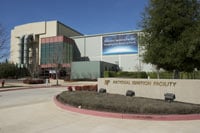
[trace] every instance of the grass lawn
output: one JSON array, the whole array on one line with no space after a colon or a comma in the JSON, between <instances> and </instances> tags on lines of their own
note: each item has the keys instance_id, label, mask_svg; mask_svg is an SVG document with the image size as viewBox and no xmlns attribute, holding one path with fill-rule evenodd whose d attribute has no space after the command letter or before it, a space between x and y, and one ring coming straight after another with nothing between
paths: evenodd
<instances>
[{"instance_id":1,"label":"grass lawn","mask_svg":"<svg viewBox=\"0 0 200 133\"><path fill-rule=\"evenodd\" d=\"M61 102L65 104L68 104L76 107L80 106L83 108L87 109L103 111L112 112L124 113L145 114L199 114L200 112L200 105L191 104L187 103L176 102L167 102L163 100L152 99L139 97L131 97L115 94L101 93L89 91L75 91L71 92L67 91L63 92L57 96L57 99Z\"/></svg>"}]
</instances>

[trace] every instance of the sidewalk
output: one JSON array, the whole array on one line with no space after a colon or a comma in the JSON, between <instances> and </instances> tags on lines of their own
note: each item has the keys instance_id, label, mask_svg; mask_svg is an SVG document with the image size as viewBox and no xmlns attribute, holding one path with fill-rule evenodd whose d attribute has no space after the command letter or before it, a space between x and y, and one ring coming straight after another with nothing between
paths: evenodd
<instances>
[{"instance_id":1,"label":"sidewalk","mask_svg":"<svg viewBox=\"0 0 200 133\"><path fill-rule=\"evenodd\" d=\"M63 133L67 132L72 133L111 133L109 132L118 133L168 133L172 132L181 133L199 133L200 122L199 120L191 121L157 121L135 120L120 119L110 118L105 118L93 116L85 115L64 110L58 108L52 101L43 102L29 105L12 107L13 108L5 108L0 110L0 123L1 127L0 132L5 133L13 133L13 131L16 133Z\"/></svg>"},{"instance_id":2,"label":"sidewalk","mask_svg":"<svg viewBox=\"0 0 200 133\"><path fill-rule=\"evenodd\" d=\"M3 88L2 87L1 85L0 88L0 92L7 91L17 90L26 89L40 88L55 87L55 86L58 87L76 86L91 85L96 85L97 83L97 81L79 81L73 82L61 80L58 80L58 86L56 86L57 80L51 79L50 78L50 83L46 84L47 83L41 84L24 84L22 80L8 79L6 81L5 79L5 84Z\"/></svg>"}]
</instances>

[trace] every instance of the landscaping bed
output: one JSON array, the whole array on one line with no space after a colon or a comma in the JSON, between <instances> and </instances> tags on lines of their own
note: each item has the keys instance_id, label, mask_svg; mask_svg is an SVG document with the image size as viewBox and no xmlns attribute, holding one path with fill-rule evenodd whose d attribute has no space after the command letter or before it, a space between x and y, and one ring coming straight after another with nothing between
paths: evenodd
<instances>
[{"instance_id":1,"label":"landscaping bed","mask_svg":"<svg viewBox=\"0 0 200 133\"><path fill-rule=\"evenodd\" d=\"M96 92L92 91L65 91L63 92L57 96L57 100L62 103L77 107L81 107L81 108L94 110L112 112L123 113L144 114L195 114L200 114L200 105L186 103L176 102L169 102L162 100L153 99L138 97L132 97L115 94L101 93Z\"/></svg>"},{"instance_id":2,"label":"landscaping bed","mask_svg":"<svg viewBox=\"0 0 200 133\"><path fill-rule=\"evenodd\" d=\"M29 84L44 84L45 83L43 79L26 79L22 81L24 82L22 83Z\"/></svg>"}]
</instances>

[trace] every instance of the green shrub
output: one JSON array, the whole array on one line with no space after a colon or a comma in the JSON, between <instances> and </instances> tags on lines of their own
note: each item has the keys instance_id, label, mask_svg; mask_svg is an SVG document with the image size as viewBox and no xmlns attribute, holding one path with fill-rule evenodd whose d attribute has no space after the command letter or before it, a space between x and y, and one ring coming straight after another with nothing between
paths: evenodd
<instances>
[{"instance_id":1,"label":"green shrub","mask_svg":"<svg viewBox=\"0 0 200 133\"><path fill-rule=\"evenodd\" d=\"M180 72L180 78L183 79L200 79L200 71L195 71L190 73L186 72Z\"/></svg>"},{"instance_id":2,"label":"green shrub","mask_svg":"<svg viewBox=\"0 0 200 133\"><path fill-rule=\"evenodd\" d=\"M109 71L105 71L104 73L104 77L112 77L127 78L147 78L147 76L146 72L131 72L123 71L119 72Z\"/></svg>"},{"instance_id":3,"label":"green shrub","mask_svg":"<svg viewBox=\"0 0 200 133\"><path fill-rule=\"evenodd\" d=\"M200 112L200 105L189 104L185 103L177 102L172 102L170 103L163 100L159 100L146 98L136 97L129 97L117 94L100 93L89 91L77 91L67 92L65 91L58 95L57 99L61 102L67 104L69 104L76 107L81 106L82 108L89 109L104 111L113 112L128 113L149 114L199 114Z\"/></svg>"},{"instance_id":4,"label":"green shrub","mask_svg":"<svg viewBox=\"0 0 200 133\"><path fill-rule=\"evenodd\" d=\"M28 84L43 84L44 82L44 80L40 79L27 79L23 80L23 83Z\"/></svg>"},{"instance_id":5,"label":"green shrub","mask_svg":"<svg viewBox=\"0 0 200 133\"><path fill-rule=\"evenodd\" d=\"M128 78L147 78L148 76L152 79L157 79L157 72L147 72L149 73L143 72L131 72L123 71L119 72L109 71L105 71L104 73L104 77L111 77ZM200 79L200 71L195 71L190 73L186 72L182 72L178 73L180 74L180 79ZM174 73L172 72L165 71L163 72L159 72L159 75L160 79L173 79L174 75Z\"/></svg>"},{"instance_id":6,"label":"green shrub","mask_svg":"<svg viewBox=\"0 0 200 133\"><path fill-rule=\"evenodd\" d=\"M19 68L14 64L6 62L7 63L0 63L0 78L17 78L26 76L30 75L28 73L28 70L25 68Z\"/></svg>"},{"instance_id":7,"label":"green shrub","mask_svg":"<svg viewBox=\"0 0 200 133\"><path fill-rule=\"evenodd\" d=\"M190 73L188 72L181 72L179 73L180 79L200 79L200 71L195 71ZM173 72L169 72L165 71L166 72L159 72L160 76L160 79L173 79L174 72L173 74ZM148 76L152 79L156 79L157 77L157 73L155 72L148 72Z\"/></svg>"},{"instance_id":8,"label":"green shrub","mask_svg":"<svg viewBox=\"0 0 200 133\"><path fill-rule=\"evenodd\" d=\"M105 79L107 77L109 77L109 71L104 71L104 75Z\"/></svg>"},{"instance_id":9,"label":"green shrub","mask_svg":"<svg viewBox=\"0 0 200 133\"><path fill-rule=\"evenodd\" d=\"M117 75L117 73L113 71L109 71L109 77L117 77L116 73Z\"/></svg>"},{"instance_id":10,"label":"green shrub","mask_svg":"<svg viewBox=\"0 0 200 133\"><path fill-rule=\"evenodd\" d=\"M169 72L165 71L167 72L161 72L160 74L160 78L163 79L172 79L173 77L173 72Z\"/></svg>"},{"instance_id":11,"label":"green shrub","mask_svg":"<svg viewBox=\"0 0 200 133\"><path fill-rule=\"evenodd\" d=\"M84 86L75 86L75 91L97 91L97 85L86 85ZM68 90L69 90L69 89L68 88Z\"/></svg>"},{"instance_id":12,"label":"green shrub","mask_svg":"<svg viewBox=\"0 0 200 133\"><path fill-rule=\"evenodd\" d=\"M165 71L166 72L159 72L159 75L160 79L172 79L173 77L173 72L169 72ZM157 72L148 72L149 77L152 79L157 79Z\"/></svg>"},{"instance_id":13,"label":"green shrub","mask_svg":"<svg viewBox=\"0 0 200 133\"><path fill-rule=\"evenodd\" d=\"M194 74L195 79L200 79L200 71L195 71Z\"/></svg>"},{"instance_id":14,"label":"green shrub","mask_svg":"<svg viewBox=\"0 0 200 133\"><path fill-rule=\"evenodd\" d=\"M153 79L157 79L157 73L155 72L148 72L148 74L149 78Z\"/></svg>"},{"instance_id":15,"label":"green shrub","mask_svg":"<svg viewBox=\"0 0 200 133\"><path fill-rule=\"evenodd\" d=\"M16 76L17 68L14 64L8 63L4 63L0 64L0 78L12 78Z\"/></svg>"}]
</instances>

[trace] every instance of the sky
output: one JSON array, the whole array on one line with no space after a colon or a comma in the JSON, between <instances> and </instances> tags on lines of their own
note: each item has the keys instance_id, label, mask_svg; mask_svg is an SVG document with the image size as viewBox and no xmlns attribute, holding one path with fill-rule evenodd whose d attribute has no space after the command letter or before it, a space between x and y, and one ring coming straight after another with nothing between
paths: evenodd
<instances>
[{"instance_id":1,"label":"sky","mask_svg":"<svg viewBox=\"0 0 200 133\"><path fill-rule=\"evenodd\" d=\"M66 25L78 31L83 34L87 35L105 33L125 31L136 30L140 30L139 24L141 20L141 15L144 10L144 7L148 4L148 0L0 0L1 5L0 12L0 24L2 24L10 34L10 32L15 26L33 22L57 20Z\"/></svg>"}]
</instances>

